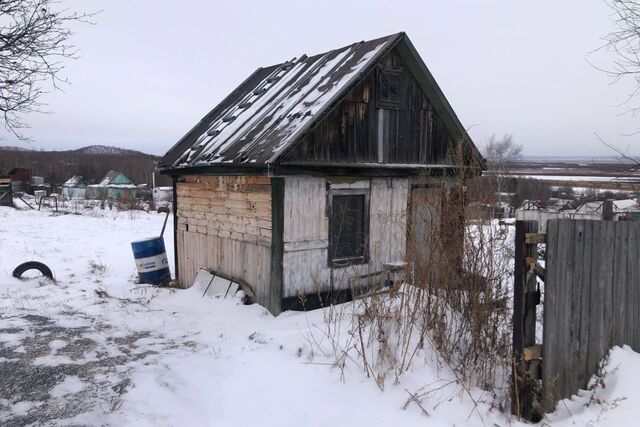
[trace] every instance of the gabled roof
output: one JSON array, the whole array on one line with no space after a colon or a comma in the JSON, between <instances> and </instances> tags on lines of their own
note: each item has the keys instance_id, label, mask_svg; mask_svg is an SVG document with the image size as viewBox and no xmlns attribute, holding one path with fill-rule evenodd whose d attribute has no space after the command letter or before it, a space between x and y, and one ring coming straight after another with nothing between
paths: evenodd
<instances>
[{"instance_id":1,"label":"gabled roof","mask_svg":"<svg viewBox=\"0 0 640 427\"><path fill-rule=\"evenodd\" d=\"M97 186L107 186L113 184L113 180L117 177L121 175L125 177L128 180L133 183L133 180L132 180L123 173L119 171L111 170L103 177L103 178ZM119 185L121 184L116 184Z\"/></svg>"},{"instance_id":2,"label":"gabled roof","mask_svg":"<svg viewBox=\"0 0 640 427\"><path fill-rule=\"evenodd\" d=\"M600 212L604 209L603 208L604 201L593 201L589 202L585 202L576 207L576 212L579 213L595 213Z\"/></svg>"},{"instance_id":3,"label":"gabled roof","mask_svg":"<svg viewBox=\"0 0 640 427\"><path fill-rule=\"evenodd\" d=\"M613 203L617 211L633 210L637 209L638 204L636 199L624 199L620 200L614 200Z\"/></svg>"},{"instance_id":4,"label":"gabled roof","mask_svg":"<svg viewBox=\"0 0 640 427\"><path fill-rule=\"evenodd\" d=\"M572 200L565 203L561 206L559 210L562 211L567 211L576 210L580 205L580 203L578 201Z\"/></svg>"},{"instance_id":5,"label":"gabled roof","mask_svg":"<svg viewBox=\"0 0 640 427\"><path fill-rule=\"evenodd\" d=\"M63 185L65 187L73 187L77 185L85 182L85 178L82 176L78 175L74 175L66 181Z\"/></svg>"},{"instance_id":6,"label":"gabled roof","mask_svg":"<svg viewBox=\"0 0 640 427\"><path fill-rule=\"evenodd\" d=\"M545 209L545 205L542 201L534 200L524 200L519 207L518 210L541 210Z\"/></svg>"},{"instance_id":7,"label":"gabled roof","mask_svg":"<svg viewBox=\"0 0 640 427\"><path fill-rule=\"evenodd\" d=\"M339 99L343 96L390 50L397 47L407 62L413 74L419 74L418 82L432 100L435 108L454 137L461 136L468 141L478 158L482 158L425 65L404 32L385 37L357 43L345 47L309 57L305 55L297 59L257 70L206 116L161 159L158 167L162 170L201 167L224 164L267 165L274 164L296 142L302 138Z\"/></svg>"}]
</instances>

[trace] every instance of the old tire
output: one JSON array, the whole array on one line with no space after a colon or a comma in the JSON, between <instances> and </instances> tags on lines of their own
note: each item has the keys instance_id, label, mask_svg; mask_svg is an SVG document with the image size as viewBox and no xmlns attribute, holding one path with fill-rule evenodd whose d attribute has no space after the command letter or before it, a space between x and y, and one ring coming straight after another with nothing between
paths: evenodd
<instances>
[{"instance_id":1,"label":"old tire","mask_svg":"<svg viewBox=\"0 0 640 427\"><path fill-rule=\"evenodd\" d=\"M19 265L14 269L12 275L17 278L22 278L22 274L27 271L35 269L39 271L44 276L53 279L53 275L51 270L48 266L43 263L35 261L29 261L31 262L26 262Z\"/></svg>"}]
</instances>

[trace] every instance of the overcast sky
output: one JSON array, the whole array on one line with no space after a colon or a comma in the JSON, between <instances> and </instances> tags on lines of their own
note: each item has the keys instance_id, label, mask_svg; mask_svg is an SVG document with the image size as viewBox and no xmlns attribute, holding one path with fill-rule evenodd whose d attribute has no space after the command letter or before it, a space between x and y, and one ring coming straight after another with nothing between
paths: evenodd
<instances>
[{"instance_id":1,"label":"overcast sky","mask_svg":"<svg viewBox=\"0 0 640 427\"><path fill-rule=\"evenodd\" d=\"M513 134L528 155L611 155L611 151L598 142L593 132L635 154L640 154L639 136L622 136L640 130L640 118L622 114L630 105L622 105L631 89L627 83L610 84L610 78L587 63L587 58L605 67L612 60L603 54L588 55L602 44L601 37L611 31L610 11L601 0L556 0L358 1L205 1L61 0L78 11L104 10L95 19L96 25L78 25L73 41L81 51L81 58L68 63L65 73L72 85L45 98L50 115L34 114L26 117L32 128L26 131L35 149L67 149L93 144L116 145L161 155L256 68L308 54L316 53L405 30L478 146L494 135ZM6 134L0 145L21 145Z\"/></svg>"}]
</instances>

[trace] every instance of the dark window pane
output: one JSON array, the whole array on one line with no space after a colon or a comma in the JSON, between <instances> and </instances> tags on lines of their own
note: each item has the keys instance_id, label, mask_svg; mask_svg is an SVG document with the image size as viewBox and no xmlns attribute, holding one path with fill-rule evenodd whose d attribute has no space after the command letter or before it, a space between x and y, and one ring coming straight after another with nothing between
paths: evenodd
<instances>
[{"instance_id":1,"label":"dark window pane","mask_svg":"<svg viewBox=\"0 0 640 427\"><path fill-rule=\"evenodd\" d=\"M364 256L365 236L365 220L364 216L365 206L365 195L334 195L332 199L331 225L332 259L351 258L360 257Z\"/></svg>"},{"instance_id":2,"label":"dark window pane","mask_svg":"<svg viewBox=\"0 0 640 427\"><path fill-rule=\"evenodd\" d=\"M399 75L391 73L383 72L381 78L380 97L382 101L399 102L399 88L400 84L399 79Z\"/></svg>"},{"instance_id":3,"label":"dark window pane","mask_svg":"<svg viewBox=\"0 0 640 427\"><path fill-rule=\"evenodd\" d=\"M402 69L378 69L378 75L377 106L379 108L402 108L401 81Z\"/></svg>"}]
</instances>

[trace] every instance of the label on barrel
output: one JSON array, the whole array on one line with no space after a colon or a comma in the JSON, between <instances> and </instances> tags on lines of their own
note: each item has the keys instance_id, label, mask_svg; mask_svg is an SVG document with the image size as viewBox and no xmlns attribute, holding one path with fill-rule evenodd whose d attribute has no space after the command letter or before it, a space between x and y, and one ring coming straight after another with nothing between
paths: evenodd
<instances>
[{"instance_id":1,"label":"label on barrel","mask_svg":"<svg viewBox=\"0 0 640 427\"><path fill-rule=\"evenodd\" d=\"M144 258L135 259L137 271L141 273L145 273L159 270L168 267L168 261L167 257L165 253L161 254Z\"/></svg>"}]
</instances>

